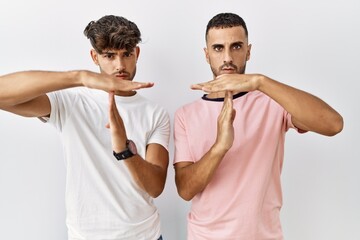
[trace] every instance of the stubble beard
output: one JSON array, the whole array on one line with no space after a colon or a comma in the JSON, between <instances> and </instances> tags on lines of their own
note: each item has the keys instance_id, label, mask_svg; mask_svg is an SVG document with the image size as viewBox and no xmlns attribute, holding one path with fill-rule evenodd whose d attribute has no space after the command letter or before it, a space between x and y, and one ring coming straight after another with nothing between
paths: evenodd
<instances>
[{"instance_id":1,"label":"stubble beard","mask_svg":"<svg viewBox=\"0 0 360 240\"><path fill-rule=\"evenodd\" d=\"M222 75L221 72L224 67L231 67L235 69L235 72L232 74L244 74L245 72L246 67L246 63L245 62L244 66L239 68L239 67L231 63L226 63L220 66L218 69L212 66L210 62L210 66L214 76L214 78L219 77L217 76Z\"/></svg>"}]
</instances>

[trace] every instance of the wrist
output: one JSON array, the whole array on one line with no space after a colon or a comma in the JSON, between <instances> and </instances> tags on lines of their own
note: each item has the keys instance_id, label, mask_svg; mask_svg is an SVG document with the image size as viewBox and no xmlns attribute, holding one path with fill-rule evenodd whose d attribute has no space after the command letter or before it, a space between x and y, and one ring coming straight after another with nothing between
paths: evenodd
<instances>
[{"instance_id":1,"label":"wrist","mask_svg":"<svg viewBox=\"0 0 360 240\"><path fill-rule=\"evenodd\" d=\"M83 79L87 78L87 72L89 71L83 70L73 70L75 71L70 71L68 72L69 76L69 79L72 84L72 87L75 87L84 86L83 81Z\"/></svg>"},{"instance_id":2,"label":"wrist","mask_svg":"<svg viewBox=\"0 0 360 240\"><path fill-rule=\"evenodd\" d=\"M229 149L230 148L226 148L224 144L218 143L216 142L211 148L210 150L211 154L217 156L221 158L226 154Z\"/></svg>"},{"instance_id":3,"label":"wrist","mask_svg":"<svg viewBox=\"0 0 360 240\"><path fill-rule=\"evenodd\" d=\"M126 143L126 147L123 151L119 152L117 152L114 150L113 149L113 154L117 160L124 160L133 157L135 155L137 155L137 149L135 143L131 140L127 140Z\"/></svg>"},{"instance_id":4,"label":"wrist","mask_svg":"<svg viewBox=\"0 0 360 240\"><path fill-rule=\"evenodd\" d=\"M256 86L256 89L262 92L263 92L265 83L267 78L266 76L259 74L258 75L257 73L255 82Z\"/></svg>"}]
</instances>

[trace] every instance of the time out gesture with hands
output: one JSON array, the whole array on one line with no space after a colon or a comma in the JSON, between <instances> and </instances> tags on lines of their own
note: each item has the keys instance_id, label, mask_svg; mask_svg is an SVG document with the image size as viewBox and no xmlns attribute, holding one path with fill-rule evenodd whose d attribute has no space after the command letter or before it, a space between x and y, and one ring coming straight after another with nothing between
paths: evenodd
<instances>
[{"instance_id":1,"label":"time out gesture with hands","mask_svg":"<svg viewBox=\"0 0 360 240\"><path fill-rule=\"evenodd\" d=\"M213 93L225 91L232 91L233 93L248 92L258 90L267 95L282 106L285 110L291 114L293 124L298 128L304 131L312 131L324 135L331 136L341 131L342 125L342 117L331 107L321 99L311 94L296 88L287 85L260 74L224 74L217 76L214 80L207 82L194 84L190 87L194 90L201 90L208 93Z\"/></svg>"}]
</instances>

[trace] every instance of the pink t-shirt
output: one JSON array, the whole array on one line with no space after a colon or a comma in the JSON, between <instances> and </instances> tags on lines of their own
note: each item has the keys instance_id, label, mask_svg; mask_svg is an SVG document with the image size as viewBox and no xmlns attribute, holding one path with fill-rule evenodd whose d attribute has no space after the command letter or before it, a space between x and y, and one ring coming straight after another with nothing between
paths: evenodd
<instances>
[{"instance_id":1,"label":"pink t-shirt","mask_svg":"<svg viewBox=\"0 0 360 240\"><path fill-rule=\"evenodd\" d=\"M235 95L233 102L236 113L236 117L234 121L235 137L232 148L228 151L215 173L211 181L203 191L195 196L192 200L191 210L188 216L188 240L263 240L268 239L279 240L283 238L279 216L282 203L282 193L280 179L284 154L284 143L285 133L290 127L294 128L290 115L280 105L264 94L255 90L244 95L240 94ZM174 125L175 153L174 164L185 161L197 162L208 151L215 141L217 132L217 119L223 104L223 99L211 100L204 98L179 108L175 114Z\"/></svg>"}]
</instances>

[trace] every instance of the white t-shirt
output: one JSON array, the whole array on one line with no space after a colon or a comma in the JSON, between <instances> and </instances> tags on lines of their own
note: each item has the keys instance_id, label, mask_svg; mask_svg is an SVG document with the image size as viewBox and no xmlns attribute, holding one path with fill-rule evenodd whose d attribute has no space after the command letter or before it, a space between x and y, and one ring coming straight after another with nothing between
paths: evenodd
<instances>
[{"instance_id":1,"label":"white t-shirt","mask_svg":"<svg viewBox=\"0 0 360 240\"><path fill-rule=\"evenodd\" d=\"M108 122L108 94L102 91L85 88L75 88L54 92L48 94L51 104L51 114L48 122L56 127L60 132L64 149L66 169L66 222L68 229L68 236L70 240L86 239L97 240L119 240L141 239L148 240L157 239L160 235L160 225L159 214L152 198L136 184L124 162L118 160L113 156L110 131L105 126ZM151 143L158 143L168 149L170 129L169 117L167 112L162 108L141 96L138 93L130 97L115 96L115 100L126 129L128 138L134 141L141 157L145 158L146 146Z\"/></svg>"}]
</instances>

